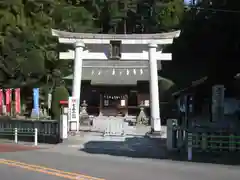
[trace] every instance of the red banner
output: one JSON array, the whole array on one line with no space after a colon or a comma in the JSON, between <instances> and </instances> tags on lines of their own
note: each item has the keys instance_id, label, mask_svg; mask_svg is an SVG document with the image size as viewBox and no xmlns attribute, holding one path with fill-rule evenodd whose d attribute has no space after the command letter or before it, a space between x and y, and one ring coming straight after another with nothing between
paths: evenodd
<instances>
[{"instance_id":1,"label":"red banner","mask_svg":"<svg viewBox=\"0 0 240 180\"><path fill-rule=\"evenodd\" d=\"M11 98L12 90L10 89L6 89L6 111L7 113L11 113Z\"/></svg>"},{"instance_id":2,"label":"red banner","mask_svg":"<svg viewBox=\"0 0 240 180\"><path fill-rule=\"evenodd\" d=\"M20 114L21 113L21 109L20 96L20 88L16 88L18 89L15 89L15 112L16 114Z\"/></svg>"},{"instance_id":3,"label":"red banner","mask_svg":"<svg viewBox=\"0 0 240 180\"><path fill-rule=\"evenodd\" d=\"M3 112L3 104L4 106L3 99L3 91L4 90L0 89L0 114L4 113Z\"/></svg>"}]
</instances>

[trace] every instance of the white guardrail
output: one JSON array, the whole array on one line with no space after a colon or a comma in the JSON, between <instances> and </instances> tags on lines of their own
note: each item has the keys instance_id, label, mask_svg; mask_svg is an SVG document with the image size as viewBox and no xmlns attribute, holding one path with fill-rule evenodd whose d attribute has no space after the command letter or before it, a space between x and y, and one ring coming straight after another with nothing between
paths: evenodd
<instances>
[{"instance_id":1,"label":"white guardrail","mask_svg":"<svg viewBox=\"0 0 240 180\"><path fill-rule=\"evenodd\" d=\"M9 137L14 136L14 142L17 143L18 143L19 136L20 137L34 137L34 146L38 146L38 130L37 128L31 129L33 128L0 128L0 136L7 136L5 137L11 136Z\"/></svg>"}]
</instances>

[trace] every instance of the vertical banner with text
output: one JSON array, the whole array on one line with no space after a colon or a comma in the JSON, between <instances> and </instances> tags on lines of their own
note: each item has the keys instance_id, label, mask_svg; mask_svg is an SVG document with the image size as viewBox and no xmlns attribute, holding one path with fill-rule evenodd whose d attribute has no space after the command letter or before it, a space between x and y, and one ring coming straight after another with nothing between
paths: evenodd
<instances>
[{"instance_id":1,"label":"vertical banner with text","mask_svg":"<svg viewBox=\"0 0 240 180\"><path fill-rule=\"evenodd\" d=\"M10 89L6 89L6 111L9 115L11 112L11 96L12 90Z\"/></svg>"},{"instance_id":2,"label":"vertical banner with text","mask_svg":"<svg viewBox=\"0 0 240 180\"><path fill-rule=\"evenodd\" d=\"M33 91L33 106L35 114L36 115L39 117L40 114L39 109L39 88L34 88Z\"/></svg>"},{"instance_id":3,"label":"vertical banner with text","mask_svg":"<svg viewBox=\"0 0 240 180\"><path fill-rule=\"evenodd\" d=\"M0 89L0 114L3 114L3 110L4 100L3 102L4 98L3 95L4 97L3 92L3 91L4 90Z\"/></svg>"},{"instance_id":4,"label":"vertical banner with text","mask_svg":"<svg viewBox=\"0 0 240 180\"><path fill-rule=\"evenodd\" d=\"M21 113L21 109L20 94L20 88L16 88L18 89L15 89L15 112L16 114L20 114Z\"/></svg>"}]
</instances>

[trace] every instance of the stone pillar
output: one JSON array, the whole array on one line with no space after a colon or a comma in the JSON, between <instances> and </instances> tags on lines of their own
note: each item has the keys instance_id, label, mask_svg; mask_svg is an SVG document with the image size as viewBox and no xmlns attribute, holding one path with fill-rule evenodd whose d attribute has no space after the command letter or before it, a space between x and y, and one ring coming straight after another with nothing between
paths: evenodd
<instances>
[{"instance_id":1,"label":"stone pillar","mask_svg":"<svg viewBox=\"0 0 240 180\"><path fill-rule=\"evenodd\" d=\"M60 136L61 140L64 140L68 138L68 115L65 113L64 113L60 115Z\"/></svg>"},{"instance_id":2,"label":"stone pillar","mask_svg":"<svg viewBox=\"0 0 240 180\"><path fill-rule=\"evenodd\" d=\"M176 131L177 132L174 128L178 125L177 123L177 119L167 119L167 149L171 151L177 149L177 135Z\"/></svg>"},{"instance_id":3,"label":"stone pillar","mask_svg":"<svg viewBox=\"0 0 240 180\"><path fill-rule=\"evenodd\" d=\"M214 122L219 121L223 121L224 119L224 102L225 90L224 85L214 85L212 88L212 121Z\"/></svg>"},{"instance_id":4,"label":"stone pillar","mask_svg":"<svg viewBox=\"0 0 240 180\"><path fill-rule=\"evenodd\" d=\"M83 50L85 46L83 42L80 41L75 43L75 51L74 68L74 73L73 83L72 96L78 98L80 103L81 84L82 74L82 63L83 59L82 58ZM79 105L78 103L78 107L79 109Z\"/></svg>"},{"instance_id":5,"label":"stone pillar","mask_svg":"<svg viewBox=\"0 0 240 180\"><path fill-rule=\"evenodd\" d=\"M161 130L160 110L159 101L158 81L158 79L157 62L156 55L156 51L157 45L155 44L149 44L149 64L150 80L149 85L150 83L150 100L151 118L151 131L154 132L160 132Z\"/></svg>"}]
</instances>

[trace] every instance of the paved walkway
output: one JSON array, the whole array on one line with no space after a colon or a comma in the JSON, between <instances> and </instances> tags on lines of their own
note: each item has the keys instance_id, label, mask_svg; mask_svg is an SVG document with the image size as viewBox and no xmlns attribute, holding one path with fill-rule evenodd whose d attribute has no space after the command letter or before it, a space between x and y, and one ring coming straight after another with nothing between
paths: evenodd
<instances>
[{"instance_id":1,"label":"paved walkway","mask_svg":"<svg viewBox=\"0 0 240 180\"><path fill-rule=\"evenodd\" d=\"M90 154L105 154L117 156L137 157L160 158L165 155L165 144L166 139L162 138L149 138L146 134L150 128L145 126L141 126L136 128L132 128L132 133L123 137L112 136L108 136L102 137L102 133L94 132L83 132L83 131L78 134L74 136L69 136L63 143L58 145L51 148L51 151L55 151L55 152L59 151L67 153L70 149L71 154L74 150L78 152L82 152Z\"/></svg>"}]
</instances>

